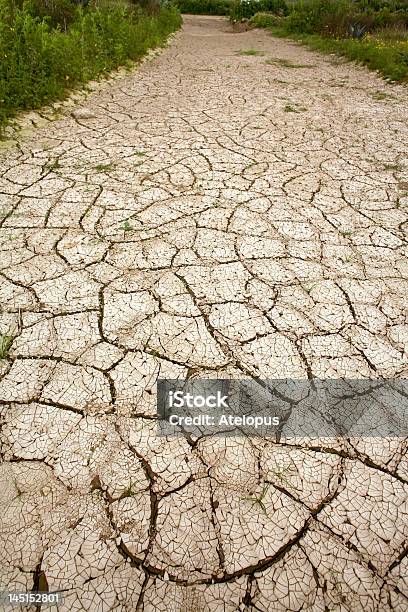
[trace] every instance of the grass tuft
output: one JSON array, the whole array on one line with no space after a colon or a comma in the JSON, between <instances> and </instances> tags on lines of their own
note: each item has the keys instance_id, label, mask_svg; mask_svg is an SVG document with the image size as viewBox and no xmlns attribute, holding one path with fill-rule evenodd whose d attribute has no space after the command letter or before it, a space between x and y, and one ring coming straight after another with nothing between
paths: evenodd
<instances>
[{"instance_id":1,"label":"grass tuft","mask_svg":"<svg viewBox=\"0 0 408 612\"><path fill-rule=\"evenodd\" d=\"M238 53L243 56L260 56L264 55L264 52L252 48L250 49L244 50L240 50Z\"/></svg>"},{"instance_id":2,"label":"grass tuft","mask_svg":"<svg viewBox=\"0 0 408 612\"><path fill-rule=\"evenodd\" d=\"M294 69L307 68L313 68L316 66L313 64L298 64L294 63L287 59L281 58L273 58L266 60L265 63L271 65L276 65L276 64L286 68Z\"/></svg>"},{"instance_id":3,"label":"grass tuft","mask_svg":"<svg viewBox=\"0 0 408 612\"><path fill-rule=\"evenodd\" d=\"M2 360L7 359L10 349L14 340L14 336L7 334L0 334L0 360Z\"/></svg>"}]
</instances>

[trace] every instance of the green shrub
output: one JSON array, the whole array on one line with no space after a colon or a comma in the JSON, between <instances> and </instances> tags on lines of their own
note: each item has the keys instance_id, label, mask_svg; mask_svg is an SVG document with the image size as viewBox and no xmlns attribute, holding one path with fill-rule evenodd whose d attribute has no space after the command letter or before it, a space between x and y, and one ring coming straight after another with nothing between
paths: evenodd
<instances>
[{"instance_id":1,"label":"green shrub","mask_svg":"<svg viewBox=\"0 0 408 612\"><path fill-rule=\"evenodd\" d=\"M222 16L229 15L232 4L232 0L176 0L176 4L181 13L192 14L220 15Z\"/></svg>"},{"instance_id":2,"label":"green shrub","mask_svg":"<svg viewBox=\"0 0 408 612\"><path fill-rule=\"evenodd\" d=\"M280 16L269 13L256 13L250 20L250 24L255 27L262 28L278 27L282 27L284 18Z\"/></svg>"},{"instance_id":3,"label":"green shrub","mask_svg":"<svg viewBox=\"0 0 408 612\"><path fill-rule=\"evenodd\" d=\"M288 6L285 0L235 0L232 6L230 16L232 20L236 21L244 19L249 19L255 14L260 12L264 13L266 12L281 15L287 15L289 12Z\"/></svg>"},{"instance_id":4,"label":"green shrub","mask_svg":"<svg viewBox=\"0 0 408 612\"><path fill-rule=\"evenodd\" d=\"M26 5L28 9L34 17L44 18L51 27L55 28L59 26L65 31L66 31L68 27L78 16L79 3L74 2L71 0L30 0ZM22 9L24 2L22 1L18 3Z\"/></svg>"},{"instance_id":5,"label":"green shrub","mask_svg":"<svg viewBox=\"0 0 408 612\"><path fill-rule=\"evenodd\" d=\"M19 109L31 109L63 96L68 88L82 83L131 60L139 60L149 48L156 47L164 41L168 34L180 26L180 14L173 8L162 9L157 16L141 13L141 9L123 5L114 5L94 10L77 9L77 16L66 33L58 29L53 29L46 18L33 16L30 6L25 4L20 8L8 0L0 0L0 127Z\"/></svg>"},{"instance_id":6,"label":"green shrub","mask_svg":"<svg viewBox=\"0 0 408 612\"><path fill-rule=\"evenodd\" d=\"M348 0L304 0L293 6L286 22L286 29L291 32L314 33L318 32L324 34L336 34L340 31L344 31L351 14L350 3Z\"/></svg>"},{"instance_id":7,"label":"green shrub","mask_svg":"<svg viewBox=\"0 0 408 612\"><path fill-rule=\"evenodd\" d=\"M405 10L401 10L401 3L379 1L376 4L378 11L373 11L373 3L366 3L362 0L357 0L353 3L348 0L300 0L291 7L290 15L272 20L263 15L256 15L250 22L259 27L270 27L275 34L282 36L291 36L315 49L330 53L335 52L348 58L364 64L371 68L379 71L387 78L397 81L408 80L408 41L406 23L408 8L405 3ZM364 28L365 35L359 39L351 36L350 25L357 24L356 30Z\"/></svg>"},{"instance_id":8,"label":"green shrub","mask_svg":"<svg viewBox=\"0 0 408 612\"><path fill-rule=\"evenodd\" d=\"M403 28L408 26L408 5L405 3L405 9L401 9L399 2L384 2L379 0L377 4L378 10L373 10L373 3L367 3L363 0L353 2L349 0L301 0L293 5L285 26L289 32L297 32L309 34L316 33L333 36L344 36L348 30L348 26L352 23L361 24L368 31L374 31L381 28L392 27L399 27Z\"/></svg>"}]
</instances>

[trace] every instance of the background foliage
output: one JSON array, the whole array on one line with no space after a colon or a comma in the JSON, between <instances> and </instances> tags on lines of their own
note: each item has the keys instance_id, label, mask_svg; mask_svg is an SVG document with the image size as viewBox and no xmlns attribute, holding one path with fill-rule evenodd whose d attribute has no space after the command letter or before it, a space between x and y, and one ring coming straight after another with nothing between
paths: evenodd
<instances>
[{"instance_id":1,"label":"background foliage","mask_svg":"<svg viewBox=\"0 0 408 612\"><path fill-rule=\"evenodd\" d=\"M177 10L171 7L130 5L126 3L104 4L85 7L69 0L33 0L26 2L11 0L0 0L0 129L17 110L34 108L63 96L70 87L83 83L130 61L140 59L148 50L161 44L169 34L180 26L180 16Z\"/></svg>"}]
</instances>

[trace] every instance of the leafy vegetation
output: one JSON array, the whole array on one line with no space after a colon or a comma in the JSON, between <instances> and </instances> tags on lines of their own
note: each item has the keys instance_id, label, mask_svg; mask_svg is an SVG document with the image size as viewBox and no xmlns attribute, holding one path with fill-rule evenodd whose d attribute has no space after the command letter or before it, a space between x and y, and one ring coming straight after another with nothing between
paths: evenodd
<instances>
[{"instance_id":1,"label":"leafy vegetation","mask_svg":"<svg viewBox=\"0 0 408 612\"><path fill-rule=\"evenodd\" d=\"M285 0L235 0L232 6L230 14L231 19L235 21L252 18L251 17L259 12L266 12L281 15L287 15L289 12L288 6Z\"/></svg>"},{"instance_id":2,"label":"leafy vegetation","mask_svg":"<svg viewBox=\"0 0 408 612\"><path fill-rule=\"evenodd\" d=\"M176 0L176 4L181 13L190 14L203 14L210 15L229 16L233 4L233 0Z\"/></svg>"},{"instance_id":3,"label":"leafy vegetation","mask_svg":"<svg viewBox=\"0 0 408 612\"><path fill-rule=\"evenodd\" d=\"M372 69L378 70L387 78L394 81L403 81L408 79L408 6L406 1L392 0L353 0L300 0L290 5L289 15L271 15L264 12L254 15L250 21L252 26L269 28L275 35L294 38L316 50L338 54L366 65Z\"/></svg>"},{"instance_id":4,"label":"leafy vegetation","mask_svg":"<svg viewBox=\"0 0 408 612\"><path fill-rule=\"evenodd\" d=\"M68 0L35 0L27 2L16 0L0 0L0 130L17 110L31 109L65 96L68 89L108 72L120 65L126 65L131 61L138 60L150 49L162 44L168 35L179 27L181 20L178 11L170 6L148 10L140 6L123 3L103 4L88 8Z\"/></svg>"},{"instance_id":5,"label":"leafy vegetation","mask_svg":"<svg viewBox=\"0 0 408 612\"><path fill-rule=\"evenodd\" d=\"M264 55L264 52L251 48L252 49L243 50L239 51L239 55L246 56L255 56Z\"/></svg>"},{"instance_id":6,"label":"leafy vegetation","mask_svg":"<svg viewBox=\"0 0 408 612\"><path fill-rule=\"evenodd\" d=\"M6 359L8 356L8 354L14 339L14 336L10 334L6 334L2 333L0 335L0 360Z\"/></svg>"}]
</instances>

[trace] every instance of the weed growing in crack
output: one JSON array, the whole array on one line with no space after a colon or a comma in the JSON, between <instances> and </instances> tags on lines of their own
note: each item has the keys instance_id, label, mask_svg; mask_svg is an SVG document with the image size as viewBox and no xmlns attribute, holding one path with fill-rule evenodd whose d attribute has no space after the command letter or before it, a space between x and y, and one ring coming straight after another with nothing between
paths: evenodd
<instances>
[{"instance_id":1,"label":"weed growing in crack","mask_svg":"<svg viewBox=\"0 0 408 612\"><path fill-rule=\"evenodd\" d=\"M128 219L126 219L121 226L121 229L125 232L131 231L133 228L130 223Z\"/></svg>"},{"instance_id":2,"label":"weed growing in crack","mask_svg":"<svg viewBox=\"0 0 408 612\"><path fill-rule=\"evenodd\" d=\"M98 164L93 168L98 172L106 172L114 169L116 165L115 163L111 162L112 163L104 164Z\"/></svg>"},{"instance_id":3,"label":"weed growing in crack","mask_svg":"<svg viewBox=\"0 0 408 612\"><path fill-rule=\"evenodd\" d=\"M266 495L269 488L269 484L265 484L262 489L261 494L257 497L247 497L241 498L242 500L249 501L253 502L253 505L259 505L262 511L266 516L267 514L266 507L264 501Z\"/></svg>"},{"instance_id":4,"label":"weed growing in crack","mask_svg":"<svg viewBox=\"0 0 408 612\"><path fill-rule=\"evenodd\" d=\"M137 492L137 491L134 487L133 489L133 485L132 481L130 481L128 486L124 491L122 495L122 497L130 497L134 496Z\"/></svg>"},{"instance_id":5,"label":"weed growing in crack","mask_svg":"<svg viewBox=\"0 0 408 612\"><path fill-rule=\"evenodd\" d=\"M401 164L395 163L397 164L384 164L384 170L400 172L402 171L402 167Z\"/></svg>"},{"instance_id":6,"label":"weed growing in crack","mask_svg":"<svg viewBox=\"0 0 408 612\"><path fill-rule=\"evenodd\" d=\"M282 482L285 486L295 490L297 489L287 480L286 474L288 474L293 473L296 468L292 461L288 465L280 467L279 469L273 470L273 472L274 476Z\"/></svg>"},{"instance_id":7,"label":"weed growing in crack","mask_svg":"<svg viewBox=\"0 0 408 612\"><path fill-rule=\"evenodd\" d=\"M310 295L312 291L316 286L315 284L304 288L306 292Z\"/></svg>"},{"instance_id":8,"label":"weed growing in crack","mask_svg":"<svg viewBox=\"0 0 408 612\"><path fill-rule=\"evenodd\" d=\"M134 151L132 154L132 155L137 156L145 156L146 154L145 152L141 151Z\"/></svg>"},{"instance_id":9,"label":"weed growing in crack","mask_svg":"<svg viewBox=\"0 0 408 612\"><path fill-rule=\"evenodd\" d=\"M269 65L275 65L277 64L283 67L288 68L296 69L305 68L313 68L316 66L312 64L298 64L294 63L287 59L281 58L272 58L265 61L265 63Z\"/></svg>"},{"instance_id":10,"label":"weed growing in crack","mask_svg":"<svg viewBox=\"0 0 408 612\"><path fill-rule=\"evenodd\" d=\"M264 52L252 48L250 49L244 50L240 50L238 53L243 56L260 56L264 55Z\"/></svg>"},{"instance_id":11,"label":"weed growing in crack","mask_svg":"<svg viewBox=\"0 0 408 612\"><path fill-rule=\"evenodd\" d=\"M298 113L303 112L307 110L305 107L289 104L286 104L283 111L288 112Z\"/></svg>"},{"instance_id":12,"label":"weed growing in crack","mask_svg":"<svg viewBox=\"0 0 408 612\"><path fill-rule=\"evenodd\" d=\"M11 347L14 340L14 336L9 333L0 334L0 360L6 359L8 357L9 351Z\"/></svg>"},{"instance_id":13,"label":"weed growing in crack","mask_svg":"<svg viewBox=\"0 0 408 612\"><path fill-rule=\"evenodd\" d=\"M371 93L370 92L371 97L375 100L381 101L387 99L392 100L396 100L395 96L386 92L379 90L376 91Z\"/></svg>"},{"instance_id":14,"label":"weed growing in crack","mask_svg":"<svg viewBox=\"0 0 408 612\"><path fill-rule=\"evenodd\" d=\"M46 163L44 167L46 169L44 170L52 171L56 170L60 168L60 164L59 159L55 159L54 161Z\"/></svg>"}]
</instances>

